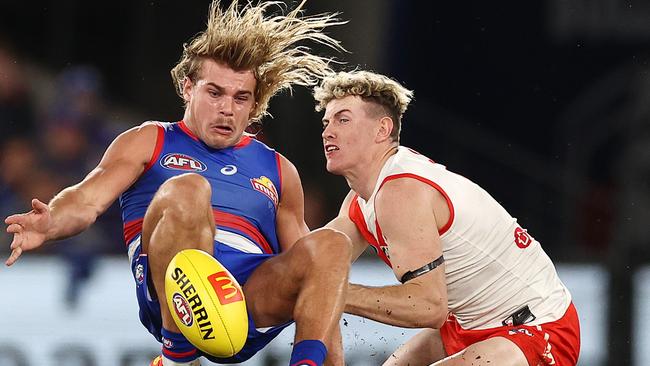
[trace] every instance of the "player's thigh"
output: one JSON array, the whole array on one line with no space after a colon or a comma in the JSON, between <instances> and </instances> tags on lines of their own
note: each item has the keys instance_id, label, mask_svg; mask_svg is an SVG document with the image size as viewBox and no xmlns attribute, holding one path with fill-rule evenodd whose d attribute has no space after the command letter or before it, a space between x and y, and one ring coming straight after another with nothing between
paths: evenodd
<instances>
[{"instance_id":1,"label":"player's thigh","mask_svg":"<svg viewBox=\"0 0 650 366\"><path fill-rule=\"evenodd\" d=\"M434 364L436 366L492 366L496 365L503 366L528 366L528 363L523 352L516 344L504 337L494 337L483 341L473 344L465 349Z\"/></svg>"},{"instance_id":2,"label":"player's thigh","mask_svg":"<svg viewBox=\"0 0 650 366\"><path fill-rule=\"evenodd\" d=\"M246 298L248 309L252 316L257 327L267 327L285 323L293 319L294 307L304 279L309 276L314 274L313 269L327 271L327 276L334 276L338 272L347 277L347 271L341 270L349 267L349 258L350 248L349 239L342 234L329 229L322 229L310 233L296 242L289 250L266 261L257 268L249 278L243 288Z\"/></svg>"},{"instance_id":3,"label":"player's thigh","mask_svg":"<svg viewBox=\"0 0 650 366\"><path fill-rule=\"evenodd\" d=\"M412 366L425 365L429 365L436 361L443 359L446 355L439 330L435 329L425 329L417 334L402 345L384 362L384 366L404 366L408 365Z\"/></svg>"}]
</instances>

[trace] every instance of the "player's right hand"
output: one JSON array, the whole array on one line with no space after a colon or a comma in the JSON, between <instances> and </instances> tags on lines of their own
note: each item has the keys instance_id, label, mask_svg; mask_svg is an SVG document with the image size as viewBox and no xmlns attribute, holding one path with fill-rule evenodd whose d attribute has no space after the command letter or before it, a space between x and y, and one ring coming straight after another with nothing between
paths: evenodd
<instances>
[{"instance_id":1,"label":"player's right hand","mask_svg":"<svg viewBox=\"0 0 650 366\"><path fill-rule=\"evenodd\" d=\"M12 251L5 263L8 267L17 261L23 251L31 250L40 247L47 239L46 235L51 224L51 218L49 206L37 199L32 199L32 211L22 214L11 215L5 219L5 224L8 224L6 231L13 234L13 240L10 246Z\"/></svg>"}]
</instances>

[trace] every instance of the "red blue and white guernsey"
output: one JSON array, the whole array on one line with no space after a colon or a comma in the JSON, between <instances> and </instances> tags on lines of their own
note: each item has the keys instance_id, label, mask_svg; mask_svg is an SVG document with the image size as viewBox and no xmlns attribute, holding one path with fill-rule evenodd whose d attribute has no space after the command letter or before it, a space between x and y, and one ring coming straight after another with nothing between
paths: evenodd
<instances>
[{"instance_id":1,"label":"red blue and white guernsey","mask_svg":"<svg viewBox=\"0 0 650 366\"><path fill-rule=\"evenodd\" d=\"M243 284L251 273L264 259L279 253L280 249L276 231L276 213L281 193L281 174L279 154L264 144L246 135L237 145L222 149L211 148L201 141L181 121L176 123L156 122L158 133L155 150L151 159L140 178L125 192L120 196L125 241L129 247L130 257L138 246L144 216L148 206L160 185L171 177L190 172L202 175L212 186L212 204L217 232L215 236L215 257Z\"/></svg>"}]
</instances>

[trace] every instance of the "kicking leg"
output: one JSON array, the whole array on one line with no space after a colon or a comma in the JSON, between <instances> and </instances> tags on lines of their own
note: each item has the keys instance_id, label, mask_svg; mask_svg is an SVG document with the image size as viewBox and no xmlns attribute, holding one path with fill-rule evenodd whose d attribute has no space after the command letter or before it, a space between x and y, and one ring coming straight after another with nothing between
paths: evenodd
<instances>
[{"instance_id":1,"label":"kicking leg","mask_svg":"<svg viewBox=\"0 0 650 366\"><path fill-rule=\"evenodd\" d=\"M341 347L340 339L333 339L332 332L336 331L343 310L348 280L351 248L349 240L345 235L330 229L320 229L309 234L296 242L288 251L268 260L256 269L244 286L248 307L258 328L281 324L292 319L296 322L295 344L305 341L316 340L333 347ZM343 364L342 350L333 349L331 356L339 359L327 359L330 364Z\"/></svg>"},{"instance_id":2,"label":"kicking leg","mask_svg":"<svg viewBox=\"0 0 650 366\"><path fill-rule=\"evenodd\" d=\"M440 335L440 331L436 329L425 329L417 334L402 345L384 362L383 366L429 365L434 362L442 359L446 357L444 346Z\"/></svg>"},{"instance_id":3,"label":"kicking leg","mask_svg":"<svg viewBox=\"0 0 650 366\"><path fill-rule=\"evenodd\" d=\"M435 363L434 366L492 366L496 365L509 366L528 366L527 360L520 348L511 341L503 337L494 337L474 344L459 352L440 361Z\"/></svg>"},{"instance_id":4,"label":"kicking leg","mask_svg":"<svg viewBox=\"0 0 650 366\"><path fill-rule=\"evenodd\" d=\"M213 240L215 231L214 220L211 205L211 188L208 182L202 177L196 174L184 174L170 179L163 183L155 195L146 212L143 224L142 241L142 251L148 255L150 272L160 306L164 336L179 345L179 349L175 349L169 353L165 352L165 357L176 357L176 355L188 355L193 348L181 334L169 311L165 294L165 275L167 267L173 256L183 249L199 249L211 254L213 253ZM178 356L178 360L191 359L192 355L184 357Z\"/></svg>"}]
</instances>

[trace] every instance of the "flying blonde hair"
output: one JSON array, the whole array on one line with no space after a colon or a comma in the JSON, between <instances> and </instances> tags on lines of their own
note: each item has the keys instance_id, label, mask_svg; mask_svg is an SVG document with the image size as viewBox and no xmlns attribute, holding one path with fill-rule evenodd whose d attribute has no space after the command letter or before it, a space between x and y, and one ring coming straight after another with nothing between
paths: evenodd
<instances>
[{"instance_id":1,"label":"flying blonde hair","mask_svg":"<svg viewBox=\"0 0 650 366\"><path fill-rule=\"evenodd\" d=\"M251 121L258 121L267 114L268 103L273 95L284 89L291 90L293 85L310 86L316 85L321 78L333 74L329 64L334 59L313 55L309 47L304 44L307 40L340 51L346 51L337 40L323 33L324 28L347 23L336 18L339 13L301 17L305 0L286 15L265 16L267 11L273 5L285 10L284 2L273 1L254 6L250 1L240 9L237 0L233 1L225 11L221 9L219 0L213 0L210 7L207 28L183 45L183 53L181 59L171 72L177 94L183 99L182 86L186 76L195 82L204 59L211 59L224 63L234 70L253 70L257 82L254 95L256 103L251 113Z\"/></svg>"},{"instance_id":2,"label":"flying blonde hair","mask_svg":"<svg viewBox=\"0 0 650 366\"><path fill-rule=\"evenodd\" d=\"M328 103L334 99L340 99L350 95L360 97L365 101L375 103L383 109L383 113L392 118L394 126L391 136L393 140L399 142L402 117L413 97L413 91L407 89L395 80L383 75L367 71L354 70L349 72L341 72L324 78L320 86L314 88L314 97L317 103L316 110L320 111L324 110Z\"/></svg>"}]
</instances>

